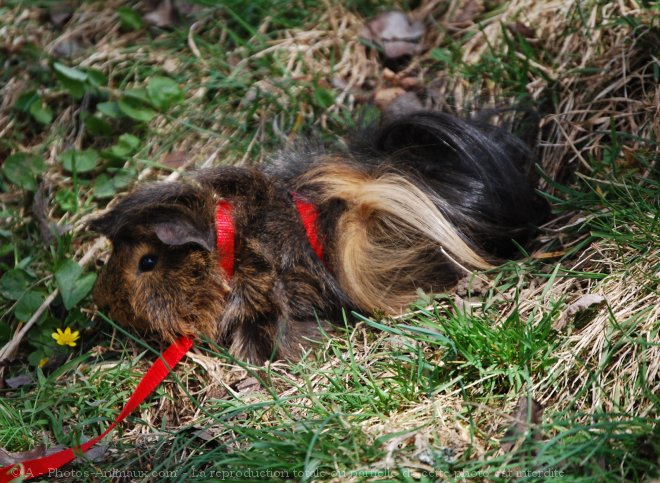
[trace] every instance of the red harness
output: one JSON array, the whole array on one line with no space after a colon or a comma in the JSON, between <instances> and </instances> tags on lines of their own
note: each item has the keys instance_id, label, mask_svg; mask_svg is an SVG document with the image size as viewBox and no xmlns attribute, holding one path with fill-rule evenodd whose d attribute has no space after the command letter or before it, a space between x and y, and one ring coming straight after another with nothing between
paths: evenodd
<instances>
[{"instance_id":1,"label":"red harness","mask_svg":"<svg viewBox=\"0 0 660 483\"><path fill-rule=\"evenodd\" d=\"M234 273L235 247L235 227L233 215L233 205L228 200L219 200L216 205L215 222L217 248L219 256L219 264L230 279ZM316 224L318 216L318 212L315 206L296 193L291 193L292 198L305 230L310 245L320 260L325 264L323 248L317 230Z\"/></svg>"}]
</instances>

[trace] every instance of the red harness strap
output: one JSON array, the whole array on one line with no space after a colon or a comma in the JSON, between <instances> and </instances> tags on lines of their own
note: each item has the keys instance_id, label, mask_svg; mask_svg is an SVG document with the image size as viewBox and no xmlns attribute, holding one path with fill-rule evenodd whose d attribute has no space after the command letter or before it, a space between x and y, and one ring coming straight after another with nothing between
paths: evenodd
<instances>
[{"instance_id":1,"label":"red harness strap","mask_svg":"<svg viewBox=\"0 0 660 483\"><path fill-rule=\"evenodd\" d=\"M297 193L291 193L295 205L305 229L307 237L312 248L320 260L325 264L323 247L319 238L316 225L318 214L316 207L307 201Z\"/></svg>"},{"instance_id":2,"label":"red harness strap","mask_svg":"<svg viewBox=\"0 0 660 483\"><path fill-rule=\"evenodd\" d=\"M234 273L235 257L235 227L233 215L233 207L230 201L224 200L219 200L216 205L215 219L216 243L220 266L230 279ZM323 248L320 238L318 235L316 225L318 214L316 207L297 193L291 193L294 204L298 212L306 233L310 245L320 260L325 264Z\"/></svg>"},{"instance_id":3,"label":"red harness strap","mask_svg":"<svg viewBox=\"0 0 660 483\"><path fill-rule=\"evenodd\" d=\"M113 428L127 417L153 391L183 357L193 345L193 340L185 337L180 337L162 354L161 358L157 359L142 379L127 403L115 420L104 432L95 438L75 448L69 448L47 456L22 462L6 467L0 468L0 483L8 482L22 475L27 479L46 474L70 462L79 454L84 453L106 436Z\"/></svg>"},{"instance_id":4,"label":"red harness strap","mask_svg":"<svg viewBox=\"0 0 660 483\"><path fill-rule=\"evenodd\" d=\"M215 222L216 236L216 243L220 266L230 279L234 273L235 232L235 227L232 213L233 209L232 204L226 200L219 200L216 205Z\"/></svg>"}]
</instances>

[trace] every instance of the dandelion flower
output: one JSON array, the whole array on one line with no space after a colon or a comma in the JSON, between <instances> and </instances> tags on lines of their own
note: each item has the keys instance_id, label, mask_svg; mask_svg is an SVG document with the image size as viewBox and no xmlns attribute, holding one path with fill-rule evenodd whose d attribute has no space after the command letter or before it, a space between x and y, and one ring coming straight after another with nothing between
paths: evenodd
<instances>
[{"instance_id":1,"label":"dandelion flower","mask_svg":"<svg viewBox=\"0 0 660 483\"><path fill-rule=\"evenodd\" d=\"M52 333L52 337L58 344L63 346L67 345L71 347L76 347L76 342L79 338L79 331L72 332L69 326L63 331L58 328L56 332Z\"/></svg>"}]
</instances>

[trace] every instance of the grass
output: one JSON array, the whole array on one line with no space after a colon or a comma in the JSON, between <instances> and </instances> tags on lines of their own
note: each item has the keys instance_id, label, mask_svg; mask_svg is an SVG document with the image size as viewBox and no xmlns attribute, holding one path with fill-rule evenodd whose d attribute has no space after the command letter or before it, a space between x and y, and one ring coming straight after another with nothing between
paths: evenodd
<instances>
[{"instance_id":1,"label":"grass","mask_svg":"<svg viewBox=\"0 0 660 483\"><path fill-rule=\"evenodd\" d=\"M105 449L60 470L58 480L199 480L391 481L500 481L557 478L573 481L642 481L658 477L660 366L659 322L660 218L657 88L660 78L658 9L649 2L510 1L487 2L483 10L470 11L468 2L423 3L411 12L434 25L425 38L427 50L396 75L418 79L418 92L426 106L468 114L475 106L525 105L540 111L539 158L543 194L553 203L553 216L522 259L474 276L447 294L423 294L407 315L395 319L358 317L296 365L274 362L263 368L245 366L211 342L203 343L105 443ZM29 325L18 349L0 362L0 454L79 443L102 432L114 418L159 350L157 342L140 340L96 313L88 294L96 276L95 260L108 248L84 229L84 220L139 181L178 177L186 168L225 163L262 163L269 154L309 134L328 140L345 134L370 107L363 104L379 89L393 86L377 57L357 37L363 22L389 6L368 2L199 2L198 10L163 30L147 26L138 2L77 2L63 23L49 13L53 3L12 0L0 6L0 271L0 347ZM51 336L56 327L81 331L76 348L58 346ZM598 295L601 302L576 310L586 294ZM14 388L15 377L28 374L32 380Z\"/></svg>"}]
</instances>

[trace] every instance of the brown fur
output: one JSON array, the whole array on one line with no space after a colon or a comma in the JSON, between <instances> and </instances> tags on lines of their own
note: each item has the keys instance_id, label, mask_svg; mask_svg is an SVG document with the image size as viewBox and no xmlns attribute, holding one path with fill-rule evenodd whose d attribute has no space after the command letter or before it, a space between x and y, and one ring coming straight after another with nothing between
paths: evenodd
<instances>
[{"instance_id":1,"label":"brown fur","mask_svg":"<svg viewBox=\"0 0 660 483\"><path fill-rule=\"evenodd\" d=\"M187 182L146 185L126 197L90 225L112 239L113 252L94 289L94 299L116 321L156 333L169 342L179 335L217 339L235 356L256 364L274 357L295 359L310 340L315 338L324 319L339 323L349 311L400 313L416 297L417 289L436 292L454 283L468 269L484 269L497 262L512 238L522 241L533 232L532 225L544 216L545 205L540 202L511 160L519 155L519 146L501 133L485 132L493 136L492 147L482 131L446 116L425 114L409 118L399 131L388 128L366 155L360 150L338 154L314 151L281 158L266 169L223 167L199 172ZM230 280L219 267L214 228L214 208L218 199L231 199L236 232L234 274ZM311 247L290 195L295 191L315 204L318 211L317 233L323 245L326 260L320 261ZM158 259L153 269L142 271L140 261L145 254ZM462 145L458 137L471 128L475 139Z\"/></svg>"}]
</instances>

